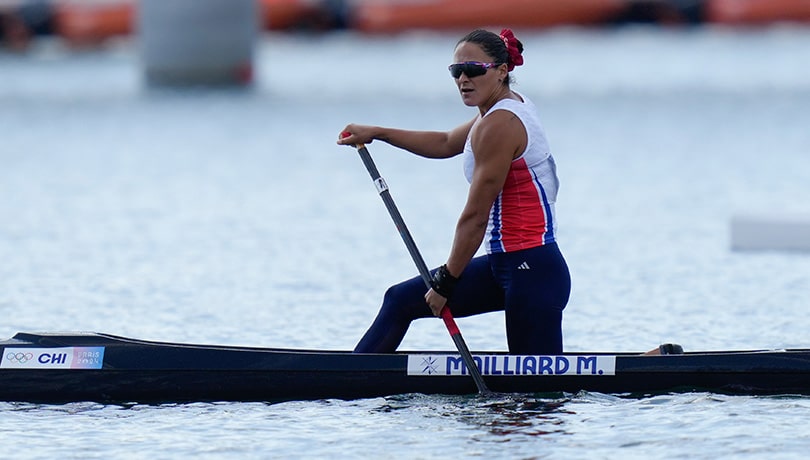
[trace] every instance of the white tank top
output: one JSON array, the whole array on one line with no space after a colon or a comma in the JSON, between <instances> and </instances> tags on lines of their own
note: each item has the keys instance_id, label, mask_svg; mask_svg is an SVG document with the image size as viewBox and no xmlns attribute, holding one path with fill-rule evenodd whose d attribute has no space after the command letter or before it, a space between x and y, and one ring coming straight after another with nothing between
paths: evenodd
<instances>
[{"instance_id":1,"label":"white tank top","mask_svg":"<svg viewBox=\"0 0 810 460\"><path fill-rule=\"evenodd\" d=\"M497 110L504 110L514 113L521 121L527 133L527 146L520 156L513 160L503 188L496 199L490 211L487 233L485 239L487 253L513 252L555 242L556 217L555 206L559 183L556 173L556 166L548 145L535 105L524 96L520 95L524 102L511 99L504 99L498 102L474 124L466 141L464 151L464 172L468 182L472 182L473 170L475 165L471 141L472 133L480 120Z\"/></svg>"}]
</instances>

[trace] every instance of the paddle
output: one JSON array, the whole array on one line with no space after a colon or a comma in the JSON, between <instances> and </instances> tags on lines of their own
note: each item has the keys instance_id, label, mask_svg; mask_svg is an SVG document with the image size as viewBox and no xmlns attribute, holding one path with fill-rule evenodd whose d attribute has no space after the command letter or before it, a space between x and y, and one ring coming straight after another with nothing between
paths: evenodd
<instances>
[{"instance_id":1,"label":"paddle","mask_svg":"<svg viewBox=\"0 0 810 460\"><path fill-rule=\"evenodd\" d=\"M380 175L372 158L366 147L362 143L355 146L402 238L424 282L428 288L432 287L429 270L401 216L392 198L385 181ZM460 354L465 365L473 378L479 393L483 394L490 393L454 319L449 308L446 304L441 310L440 314Z\"/></svg>"}]
</instances>

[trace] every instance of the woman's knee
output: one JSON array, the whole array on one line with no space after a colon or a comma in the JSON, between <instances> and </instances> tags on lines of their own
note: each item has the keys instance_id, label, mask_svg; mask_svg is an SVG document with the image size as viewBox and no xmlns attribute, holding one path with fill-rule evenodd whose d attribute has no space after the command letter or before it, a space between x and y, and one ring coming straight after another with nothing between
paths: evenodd
<instances>
[{"instance_id":1,"label":"woman's knee","mask_svg":"<svg viewBox=\"0 0 810 460\"><path fill-rule=\"evenodd\" d=\"M404 321L410 321L417 318L429 315L430 311L424 300L424 292L417 292L410 282L406 282L389 287L384 293L381 313L398 319Z\"/></svg>"}]
</instances>

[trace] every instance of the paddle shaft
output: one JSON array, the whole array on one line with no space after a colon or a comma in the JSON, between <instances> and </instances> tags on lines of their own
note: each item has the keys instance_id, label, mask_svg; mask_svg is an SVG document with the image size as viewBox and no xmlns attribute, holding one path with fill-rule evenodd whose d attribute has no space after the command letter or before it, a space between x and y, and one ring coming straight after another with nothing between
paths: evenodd
<instances>
[{"instance_id":1,"label":"paddle shaft","mask_svg":"<svg viewBox=\"0 0 810 460\"><path fill-rule=\"evenodd\" d=\"M427 288L432 288L430 272L413 239L389 191L386 183L380 174L366 147L362 144L356 144L356 148L400 234ZM461 356L464 363L474 380L479 393L490 393L478 368L464 340L448 306L446 304L441 310L440 314Z\"/></svg>"}]
</instances>

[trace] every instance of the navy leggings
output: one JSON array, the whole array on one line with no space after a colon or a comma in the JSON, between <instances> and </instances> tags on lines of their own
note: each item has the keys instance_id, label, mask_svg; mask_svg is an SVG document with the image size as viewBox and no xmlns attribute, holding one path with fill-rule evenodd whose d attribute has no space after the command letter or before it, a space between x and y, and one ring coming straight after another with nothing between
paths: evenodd
<instances>
[{"instance_id":1,"label":"navy leggings","mask_svg":"<svg viewBox=\"0 0 810 460\"><path fill-rule=\"evenodd\" d=\"M464 270L452 298L448 303L455 317L463 317L501 310L505 311L506 329L509 352L515 354L529 354L548 355L562 353L562 312L569 299L571 283L567 265L556 243L514 252L491 254L474 258ZM392 353L399 346L411 322L419 318L434 317L424 298L427 289L421 277L416 277L391 287L386 291L381 308L374 322L355 348L354 353Z\"/></svg>"}]
</instances>

